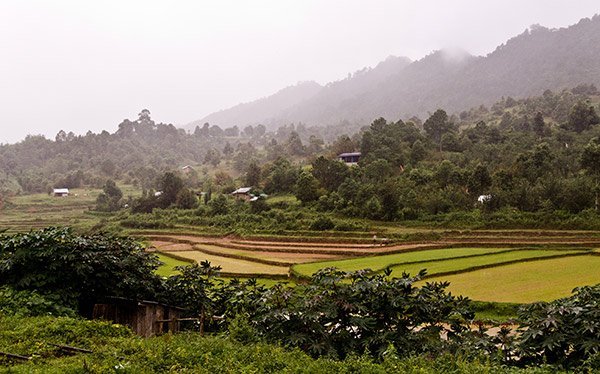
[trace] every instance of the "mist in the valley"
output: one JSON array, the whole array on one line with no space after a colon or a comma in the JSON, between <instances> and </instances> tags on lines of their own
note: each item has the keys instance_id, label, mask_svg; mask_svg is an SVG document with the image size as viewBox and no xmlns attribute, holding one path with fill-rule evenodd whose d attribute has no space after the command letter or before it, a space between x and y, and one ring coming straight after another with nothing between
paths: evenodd
<instances>
[{"instance_id":1,"label":"mist in the valley","mask_svg":"<svg viewBox=\"0 0 600 374\"><path fill-rule=\"evenodd\" d=\"M300 81L315 81L321 85L341 79L366 66L374 66L391 55L417 60L438 49L445 48L444 58L454 62L469 58L468 54L484 56L534 23L552 28L565 27L600 12L600 5L596 0L578 1L575 7L572 1L385 1L197 1L175 2L121 1L86 2L74 1L30 1L4 0L0 5L0 143L14 143L29 134L43 134L52 139L60 129L82 135L89 130L114 132L124 118L135 118L142 108L149 108L155 120L182 126L222 109L270 95Z\"/></svg>"}]
</instances>

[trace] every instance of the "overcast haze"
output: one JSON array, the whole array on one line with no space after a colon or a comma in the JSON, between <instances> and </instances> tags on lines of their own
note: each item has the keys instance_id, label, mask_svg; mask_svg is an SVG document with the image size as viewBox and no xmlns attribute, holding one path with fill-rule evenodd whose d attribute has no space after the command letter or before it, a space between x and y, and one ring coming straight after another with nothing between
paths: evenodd
<instances>
[{"instance_id":1,"label":"overcast haze","mask_svg":"<svg viewBox=\"0 0 600 374\"><path fill-rule=\"evenodd\" d=\"M124 118L134 119L141 109L148 108L155 120L180 126L218 110L268 95L299 81L314 80L322 84L339 79L366 66L373 66L390 55L406 56L414 60L442 47L460 47L473 54L484 55L536 22L547 27L565 27L600 12L599 1L348 1L179 1L175 2L127 1L19 1L3 0L0 5L0 143L15 142L30 134L43 134L52 138L61 129L81 134L88 130L113 132Z\"/></svg>"}]
</instances>

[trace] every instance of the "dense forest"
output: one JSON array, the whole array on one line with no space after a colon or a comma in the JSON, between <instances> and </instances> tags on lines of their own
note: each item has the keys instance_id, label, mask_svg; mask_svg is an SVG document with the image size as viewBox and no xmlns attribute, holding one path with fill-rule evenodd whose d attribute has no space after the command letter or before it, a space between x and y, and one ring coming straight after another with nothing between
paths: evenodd
<instances>
[{"instance_id":1,"label":"dense forest","mask_svg":"<svg viewBox=\"0 0 600 374\"><path fill-rule=\"evenodd\" d=\"M600 62L597 57L600 53L600 16L596 15L567 28L551 29L535 25L501 45L486 56L473 56L464 51L442 50L434 52L417 61L412 62L404 57L390 57L373 68L364 68L339 81L332 82L320 87L314 82L304 83L289 87L271 96L214 113L194 122L193 126L207 122L221 126L244 125L261 123L270 128L292 122L302 122L311 125L336 125L343 121L354 123L366 123L379 116L389 119L406 118L414 115L424 117L438 108L443 108L449 112L460 111L481 104L490 105L504 96L509 96L522 98L541 94L546 89L557 91L584 83L600 84Z\"/></svg>"},{"instance_id":2,"label":"dense forest","mask_svg":"<svg viewBox=\"0 0 600 374\"><path fill-rule=\"evenodd\" d=\"M247 185L267 194L292 193L303 203L322 211L382 220L416 220L449 212L481 210L489 212L509 209L525 212L563 212L573 214L597 208L600 148L600 131L598 111L599 93L594 85L580 85L572 89L555 92L548 90L541 96L518 100L507 97L489 107L481 106L453 115L439 109L423 121L419 119L388 121L381 118L351 135L340 135L340 128L319 128L292 124L268 133L264 126L248 126L241 130L236 127L223 129L206 124L189 134L171 125L155 124L147 110L142 111L136 121L123 120L116 133L89 134L85 136L59 133L53 141L42 137L29 137L18 144L1 146L2 192L7 195L13 193L44 192L53 187L104 186L107 179L133 184L146 191L163 189L166 172L174 172L181 186L198 193L210 191L209 198ZM362 157L358 167L349 167L335 159L338 153L362 151ZM176 202L177 189L169 201L154 202L139 211L151 211L153 207L165 208ZM180 168L188 163L194 167L184 172Z\"/></svg>"}]
</instances>

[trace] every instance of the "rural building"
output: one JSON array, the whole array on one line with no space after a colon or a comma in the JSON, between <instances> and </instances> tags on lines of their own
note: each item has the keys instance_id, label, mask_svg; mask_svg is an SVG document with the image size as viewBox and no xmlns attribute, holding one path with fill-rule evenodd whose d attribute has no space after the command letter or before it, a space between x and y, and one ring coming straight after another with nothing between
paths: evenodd
<instances>
[{"instance_id":1,"label":"rural building","mask_svg":"<svg viewBox=\"0 0 600 374\"><path fill-rule=\"evenodd\" d=\"M181 168L183 169L181 169L184 174L188 174L194 171L195 170L192 166L188 165L185 166Z\"/></svg>"},{"instance_id":2,"label":"rural building","mask_svg":"<svg viewBox=\"0 0 600 374\"><path fill-rule=\"evenodd\" d=\"M252 187L241 187L243 188L239 188L231 193L235 198L240 200L249 201L254 197L251 193Z\"/></svg>"},{"instance_id":3,"label":"rural building","mask_svg":"<svg viewBox=\"0 0 600 374\"><path fill-rule=\"evenodd\" d=\"M151 301L138 301L122 298L108 298L104 304L95 304L93 309L92 318L109 321L128 326L139 336L148 337L159 335L168 332L177 332L180 328L179 323L183 309L166 305Z\"/></svg>"},{"instance_id":4,"label":"rural building","mask_svg":"<svg viewBox=\"0 0 600 374\"><path fill-rule=\"evenodd\" d=\"M343 153L339 155L338 154L338 159L348 165L356 165L359 161L361 156L361 152L352 152L348 153Z\"/></svg>"},{"instance_id":5,"label":"rural building","mask_svg":"<svg viewBox=\"0 0 600 374\"><path fill-rule=\"evenodd\" d=\"M53 190L53 196L56 197L68 197L70 192L68 188L56 188L54 189Z\"/></svg>"},{"instance_id":6,"label":"rural building","mask_svg":"<svg viewBox=\"0 0 600 374\"><path fill-rule=\"evenodd\" d=\"M487 202L491 201L492 197L492 195L488 195L490 194L486 195L480 195L477 200L479 204L480 203L483 204L483 203L487 203Z\"/></svg>"}]
</instances>

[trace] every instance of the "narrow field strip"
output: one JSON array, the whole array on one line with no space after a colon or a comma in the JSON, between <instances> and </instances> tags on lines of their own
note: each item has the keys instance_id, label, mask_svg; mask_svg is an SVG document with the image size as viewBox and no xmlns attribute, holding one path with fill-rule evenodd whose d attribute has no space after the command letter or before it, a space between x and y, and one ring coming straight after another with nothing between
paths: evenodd
<instances>
[{"instance_id":1,"label":"narrow field strip","mask_svg":"<svg viewBox=\"0 0 600 374\"><path fill-rule=\"evenodd\" d=\"M314 255L281 253L264 251L265 252L259 252L236 250L231 249L215 245L205 244L177 243L154 241L150 243L158 250L164 253L176 253L186 251L198 251L209 255L250 261L268 265L281 266L290 266L297 263L316 261L326 259L334 259L339 257L328 255Z\"/></svg>"},{"instance_id":2,"label":"narrow field strip","mask_svg":"<svg viewBox=\"0 0 600 374\"><path fill-rule=\"evenodd\" d=\"M278 246L310 247L338 248L363 248L361 249L377 247L376 245L370 244L350 243L348 244L334 243L306 242L297 242L299 243L287 242L261 241L255 240L240 240L231 240L231 243L235 244L246 245L259 246L263 247Z\"/></svg>"},{"instance_id":3,"label":"narrow field strip","mask_svg":"<svg viewBox=\"0 0 600 374\"><path fill-rule=\"evenodd\" d=\"M448 230L444 231L444 235L453 235L482 236L486 235L505 236L524 236L528 237L537 236L576 236L580 237L585 236L600 236L600 231L588 230L555 230L533 229L518 229L490 230L482 229L480 230Z\"/></svg>"},{"instance_id":4,"label":"narrow field strip","mask_svg":"<svg viewBox=\"0 0 600 374\"><path fill-rule=\"evenodd\" d=\"M323 247L295 246L288 245L282 246L277 245L265 247L249 245L235 244L230 242L222 241L211 244L217 244L224 247L249 251L261 251L280 252L295 253L318 254L326 254L342 256L371 256L384 253L390 253L403 252L413 250L419 250L424 248L441 246L441 244L435 243L430 244L418 243L405 244L389 246L373 246L365 248L358 248L350 246L335 248L332 247L328 248Z\"/></svg>"},{"instance_id":5,"label":"narrow field strip","mask_svg":"<svg viewBox=\"0 0 600 374\"><path fill-rule=\"evenodd\" d=\"M436 277L428 279L428 281L450 281L449 289L452 293L467 296L474 300L503 302L528 303L539 301L549 301L570 295L573 288L586 285L594 285L600 283L600 256L576 256L541 260L505 265L463 273Z\"/></svg>"},{"instance_id":6,"label":"narrow field strip","mask_svg":"<svg viewBox=\"0 0 600 374\"><path fill-rule=\"evenodd\" d=\"M501 237L449 237L448 240L458 241L465 243L483 243L487 242L492 243L510 243L556 245L574 243L600 243L600 238L596 237L517 237L503 236Z\"/></svg>"},{"instance_id":7,"label":"narrow field strip","mask_svg":"<svg viewBox=\"0 0 600 374\"><path fill-rule=\"evenodd\" d=\"M245 260L267 265L282 266L290 266L296 262L291 262L285 258L279 258L276 256L269 256L264 253L262 257L258 251L257 253L232 250L214 245L201 244L183 243L157 242L151 242L156 249L167 254L172 254L176 256L181 252L197 251L208 255L215 256L224 257L241 260Z\"/></svg>"},{"instance_id":8,"label":"narrow field strip","mask_svg":"<svg viewBox=\"0 0 600 374\"><path fill-rule=\"evenodd\" d=\"M196 251L184 251L182 252L177 252L177 256L195 261L199 263L206 260L210 261L212 266L221 266L224 273L251 274L277 274L281 275L288 274L288 266L278 266L263 264L255 262L212 255Z\"/></svg>"},{"instance_id":9,"label":"narrow field strip","mask_svg":"<svg viewBox=\"0 0 600 374\"><path fill-rule=\"evenodd\" d=\"M159 249L162 251L169 252L182 251L186 251L193 250L192 245L184 243L171 243L169 244L160 246ZM152 243L156 246L156 244Z\"/></svg>"},{"instance_id":10,"label":"narrow field strip","mask_svg":"<svg viewBox=\"0 0 600 374\"><path fill-rule=\"evenodd\" d=\"M188 235L177 235L162 234L158 235L148 235L144 236L149 240L156 241L167 241L173 243L208 243L216 241L221 239L218 237L208 237Z\"/></svg>"},{"instance_id":11,"label":"narrow field strip","mask_svg":"<svg viewBox=\"0 0 600 374\"><path fill-rule=\"evenodd\" d=\"M430 260L440 260L466 256L473 256L501 252L510 251L510 248L445 248L443 249L436 249L415 251L388 255L372 256L361 258L332 261L327 261L309 264L295 265L294 270L300 274L309 276L320 269L328 267L335 267L341 270L348 271L353 271L365 269L370 269L376 271L380 270L392 265L419 261L424 262Z\"/></svg>"},{"instance_id":12,"label":"narrow field strip","mask_svg":"<svg viewBox=\"0 0 600 374\"><path fill-rule=\"evenodd\" d=\"M156 241L154 240L149 242L150 245L158 249L164 249L164 248L174 244L173 242L165 241Z\"/></svg>"},{"instance_id":13,"label":"narrow field strip","mask_svg":"<svg viewBox=\"0 0 600 374\"><path fill-rule=\"evenodd\" d=\"M298 253L276 252L272 252L267 250L263 251L249 251L239 250L213 245L199 245L194 245L194 248L201 249L205 251L210 251L215 254L220 254L240 256L250 259L258 259L274 261L280 261L288 265L290 264L308 262L331 259L339 259L339 256L324 254L306 254Z\"/></svg>"}]
</instances>

